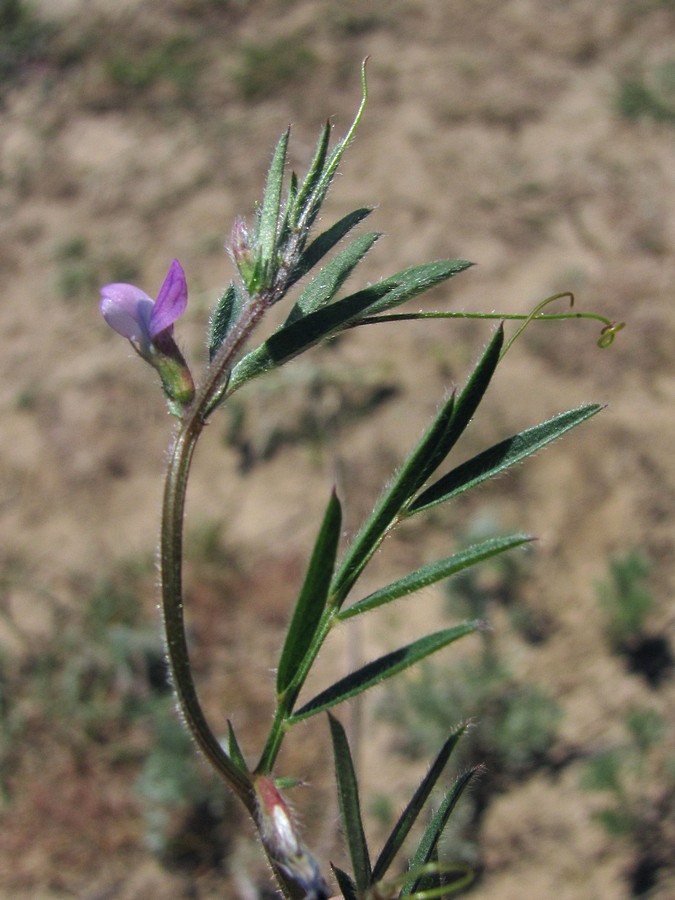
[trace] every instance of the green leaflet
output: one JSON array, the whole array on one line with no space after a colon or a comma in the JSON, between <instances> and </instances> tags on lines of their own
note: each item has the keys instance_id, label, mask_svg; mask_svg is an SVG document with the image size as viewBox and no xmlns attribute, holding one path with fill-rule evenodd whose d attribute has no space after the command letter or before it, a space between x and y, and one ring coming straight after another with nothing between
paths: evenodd
<instances>
[{"instance_id":1,"label":"green leaflet","mask_svg":"<svg viewBox=\"0 0 675 900\"><path fill-rule=\"evenodd\" d=\"M500 353L503 341L503 328L498 327L462 391L454 402L447 420L438 435L436 442L429 445L427 454L419 462L419 468L416 479L416 486L410 491L410 496L423 485L444 460L468 425L490 382L500 358Z\"/></svg>"},{"instance_id":2,"label":"green leaflet","mask_svg":"<svg viewBox=\"0 0 675 900\"><path fill-rule=\"evenodd\" d=\"M331 301L353 270L380 237L379 233L369 233L357 238L320 271L304 290L291 310L284 324L288 325L321 308Z\"/></svg>"},{"instance_id":3,"label":"green leaflet","mask_svg":"<svg viewBox=\"0 0 675 900\"><path fill-rule=\"evenodd\" d=\"M288 283L289 287L294 284L307 273L355 227L371 213L373 209L364 207L349 213L328 229L316 237L303 252L298 262L291 273Z\"/></svg>"},{"instance_id":4,"label":"green leaflet","mask_svg":"<svg viewBox=\"0 0 675 900\"><path fill-rule=\"evenodd\" d=\"M407 270L392 278L377 283L308 314L281 328L262 344L247 354L234 368L227 393L227 397L248 381L286 362L328 337L355 323L365 315L370 313L376 306L387 309L404 302L462 270L457 268L457 260L451 260L444 263L432 263Z\"/></svg>"},{"instance_id":5,"label":"green leaflet","mask_svg":"<svg viewBox=\"0 0 675 900\"><path fill-rule=\"evenodd\" d=\"M284 363L308 349L338 330L365 310L372 300L369 295L354 295L323 308L281 328L262 344L249 353L234 367L228 392L228 396L248 381Z\"/></svg>"},{"instance_id":6,"label":"green leaflet","mask_svg":"<svg viewBox=\"0 0 675 900\"><path fill-rule=\"evenodd\" d=\"M373 305L368 314L373 315L393 308L413 297L425 292L440 283L468 269L474 263L461 259L437 261L414 266L395 274L389 278L378 283L378 287L384 288L384 293L381 299Z\"/></svg>"},{"instance_id":7,"label":"green leaflet","mask_svg":"<svg viewBox=\"0 0 675 900\"><path fill-rule=\"evenodd\" d=\"M457 399L453 412L452 420L437 454L437 461L433 469L437 468L450 451L468 425L483 397L493 376L499 361L504 337L503 328L501 324L495 331L482 356ZM433 470L429 466L425 474L425 480L431 475Z\"/></svg>"},{"instance_id":8,"label":"green leaflet","mask_svg":"<svg viewBox=\"0 0 675 900\"><path fill-rule=\"evenodd\" d=\"M260 288L268 286L269 280L276 270L276 255L279 232L281 201L288 144L290 133L288 128L278 141L268 173L267 180L259 215L255 245L258 269L258 279Z\"/></svg>"},{"instance_id":9,"label":"green leaflet","mask_svg":"<svg viewBox=\"0 0 675 900\"><path fill-rule=\"evenodd\" d=\"M438 561L421 567L408 575L372 593L363 599L340 611L336 617L339 620L345 620L383 605L404 596L408 595L497 555L531 541L531 536L517 534L504 538L490 539Z\"/></svg>"},{"instance_id":10,"label":"green leaflet","mask_svg":"<svg viewBox=\"0 0 675 900\"><path fill-rule=\"evenodd\" d=\"M372 882L376 883L382 879L390 867L434 788L459 740L466 731L467 725L463 723L448 737L423 780L393 828L373 868L372 875Z\"/></svg>"},{"instance_id":11,"label":"green leaflet","mask_svg":"<svg viewBox=\"0 0 675 900\"><path fill-rule=\"evenodd\" d=\"M325 164L331 128L330 122L328 120L324 125L320 134L314 156L302 185L299 189L292 205L289 204L289 219L293 226L297 225L316 186L324 171Z\"/></svg>"},{"instance_id":12,"label":"green leaflet","mask_svg":"<svg viewBox=\"0 0 675 900\"><path fill-rule=\"evenodd\" d=\"M342 824L343 833L347 842L354 875L355 883L358 892L364 892L371 883L371 863L363 826L357 782L352 757L344 729L338 720L328 713L334 756L337 788Z\"/></svg>"},{"instance_id":13,"label":"green leaflet","mask_svg":"<svg viewBox=\"0 0 675 900\"><path fill-rule=\"evenodd\" d=\"M231 721L228 719L227 723L228 727L228 747L227 752L230 759L240 770L248 776L248 768L245 760L238 743Z\"/></svg>"},{"instance_id":14,"label":"green leaflet","mask_svg":"<svg viewBox=\"0 0 675 900\"><path fill-rule=\"evenodd\" d=\"M481 627L481 623L476 620L431 634L386 655L366 665L330 686L311 700L286 720L289 726L347 700L413 665L417 662L465 636L475 632Z\"/></svg>"},{"instance_id":15,"label":"green leaflet","mask_svg":"<svg viewBox=\"0 0 675 900\"><path fill-rule=\"evenodd\" d=\"M441 836L454 809L462 793L479 769L475 768L460 775L447 793L439 808L429 824L415 853L409 863L409 870L414 873L418 868L426 864L433 858ZM413 894L418 890L421 879L414 874L404 886L401 895Z\"/></svg>"},{"instance_id":16,"label":"green leaflet","mask_svg":"<svg viewBox=\"0 0 675 900\"><path fill-rule=\"evenodd\" d=\"M243 300L240 288L232 281L218 301L210 319L208 341L209 359L211 362L225 339L241 311Z\"/></svg>"},{"instance_id":17,"label":"green leaflet","mask_svg":"<svg viewBox=\"0 0 675 900\"><path fill-rule=\"evenodd\" d=\"M356 886L350 876L340 868L331 863L331 867L336 879L339 888L342 893L344 900L359 900L357 893Z\"/></svg>"},{"instance_id":18,"label":"green leaflet","mask_svg":"<svg viewBox=\"0 0 675 900\"><path fill-rule=\"evenodd\" d=\"M292 233L293 225L291 218L293 206L296 200L299 188L297 172L291 171L290 175L285 204L281 201L279 211L280 215L280 219L277 231L277 245L280 249L287 243ZM281 216L283 210L283 218Z\"/></svg>"},{"instance_id":19,"label":"green leaflet","mask_svg":"<svg viewBox=\"0 0 675 900\"><path fill-rule=\"evenodd\" d=\"M356 124L356 120L347 136L336 143L326 160L320 175L317 179L301 213L305 226L309 228L313 224L324 201L343 155L351 139Z\"/></svg>"},{"instance_id":20,"label":"green leaflet","mask_svg":"<svg viewBox=\"0 0 675 900\"><path fill-rule=\"evenodd\" d=\"M298 177L296 173L292 170L289 180L289 184L286 205L286 224L289 225L289 214L296 202L299 188Z\"/></svg>"},{"instance_id":21,"label":"green leaflet","mask_svg":"<svg viewBox=\"0 0 675 900\"><path fill-rule=\"evenodd\" d=\"M455 402L452 394L441 407L417 445L409 455L386 489L368 520L364 524L354 539L343 559L335 576L331 592L335 605L339 608L353 585L382 541L386 533L406 503L420 486L420 474L427 470L429 458L435 457L437 448L451 421Z\"/></svg>"},{"instance_id":22,"label":"green leaflet","mask_svg":"<svg viewBox=\"0 0 675 900\"><path fill-rule=\"evenodd\" d=\"M441 478L416 498L407 511L407 516L419 512L468 490L503 471L538 451L569 430L597 413L602 407L598 404L589 404L562 414L534 427L517 434L497 444L464 463Z\"/></svg>"},{"instance_id":23,"label":"green leaflet","mask_svg":"<svg viewBox=\"0 0 675 900\"><path fill-rule=\"evenodd\" d=\"M277 694L282 695L292 683L299 666L312 643L325 608L331 578L333 573L341 529L341 506L334 491L330 499L315 545L306 575L284 643L277 674Z\"/></svg>"}]
</instances>

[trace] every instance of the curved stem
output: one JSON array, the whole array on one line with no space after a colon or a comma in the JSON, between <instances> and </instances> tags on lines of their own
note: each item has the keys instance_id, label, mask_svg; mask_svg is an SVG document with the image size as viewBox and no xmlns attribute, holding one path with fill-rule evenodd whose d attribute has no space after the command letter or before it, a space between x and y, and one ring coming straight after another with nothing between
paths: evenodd
<instances>
[{"instance_id":1,"label":"curved stem","mask_svg":"<svg viewBox=\"0 0 675 900\"><path fill-rule=\"evenodd\" d=\"M206 419L221 395L235 356L260 320L268 305L268 298L262 295L250 300L216 355L192 404L188 409L173 445L166 475L162 515L160 561L160 576L167 651L175 689L184 719L197 743L210 762L232 788L255 819L256 807L250 777L230 759L207 722L198 698L192 675L185 629L182 586L183 525L187 484L194 451Z\"/></svg>"},{"instance_id":2,"label":"curved stem","mask_svg":"<svg viewBox=\"0 0 675 900\"><path fill-rule=\"evenodd\" d=\"M161 545L161 582L167 650L175 688L182 713L191 732L204 754L246 805L253 812L253 799L248 778L234 764L225 752L205 719L192 678L184 621L182 594L182 529L187 481L192 458L201 427L196 427L181 430L175 441L165 483Z\"/></svg>"},{"instance_id":3,"label":"curved stem","mask_svg":"<svg viewBox=\"0 0 675 900\"><path fill-rule=\"evenodd\" d=\"M207 721L198 698L192 675L185 629L182 582L183 527L187 484L194 451L205 422L224 393L234 359L274 299L273 295L264 293L250 299L214 358L192 404L187 410L172 448L166 475L162 515L160 554L160 573L166 645L175 689L183 717L200 749L244 804L260 832L264 833L251 776L232 761L220 743ZM290 900L304 900L306 894L303 888L287 875L263 839L264 848L284 897Z\"/></svg>"}]
</instances>

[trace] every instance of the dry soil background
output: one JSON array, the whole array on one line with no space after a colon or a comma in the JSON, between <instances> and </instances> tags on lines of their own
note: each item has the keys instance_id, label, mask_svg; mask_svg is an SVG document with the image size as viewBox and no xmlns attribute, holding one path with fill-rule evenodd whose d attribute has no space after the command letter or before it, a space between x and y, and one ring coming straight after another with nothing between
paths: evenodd
<instances>
[{"instance_id":1,"label":"dry soil background","mask_svg":"<svg viewBox=\"0 0 675 900\"><path fill-rule=\"evenodd\" d=\"M41 0L39 12L54 28L3 84L0 129L0 270L2 274L0 560L4 565L3 662L9 684L31 647L50 643L60 624L54 608L72 610L86 585L127 559L149 556L155 547L164 453L172 428L151 375L97 315L97 285L124 275L153 293L175 255L186 268L192 297L178 334L191 360L203 359L203 333L210 306L231 274L223 245L235 213L251 213L276 137L292 121L292 165L302 168L325 116L343 133L359 100L358 62L370 53L370 107L328 203L335 218L357 205L376 204L372 227L386 232L360 274L371 280L423 260L461 255L480 264L436 293L425 305L522 313L551 293L572 288L579 306L628 323L611 350L597 350L595 324L571 323L535 327L508 356L468 439L466 453L589 399L610 404L603 414L492 489L378 557L373 584L402 564L419 565L450 548L472 513L486 506L504 528L539 534L526 599L550 622L550 638L539 647L513 644L509 664L552 692L563 707L562 744L593 749L620 738L623 714L631 702L655 709L672 723L673 683L654 693L608 652L593 583L606 575L609 556L640 546L654 562L653 590L659 602L651 627L673 638L675 375L672 350L675 219L675 131L667 115L621 116L616 101L627 79L651 79L674 61L675 9L670 1L394 0L390 2L147 0ZM199 454L190 497L190 525L224 521L223 540L243 566L247 602L224 612L191 572L192 590L237 638L223 647L213 641L204 689L214 716L232 715L252 745L269 712L263 700L281 626L331 483L339 476L352 529L449 386L462 380L490 328L424 322L399 330L367 329L292 370L275 392L253 391L262 412L245 420L253 455L285 421L302 417L307 387L325 363L332 383L388 384L399 394L369 415L338 426L334 442L296 443L242 472L240 452L224 443L225 419L213 425ZM0 889L5 897L255 897L251 881L204 869L187 875L164 868L144 847L132 769L112 765L101 746L82 740L75 750L24 735L6 779L0 854ZM483 846L485 873L474 897L602 900L630 896L624 876L631 852L592 821L598 798L578 790L579 774L569 768L557 778L539 776L499 798L487 812ZM421 770L392 755L389 769L374 756L391 746L392 734L382 727L362 741L361 766L367 792L394 791L398 805ZM322 784L321 770L329 767L323 722L303 731L298 757ZM362 651L394 647L401 614L361 634ZM324 779L330 820L320 838L327 849L335 845L334 800ZM441 592L428 591L418 605L437 618ZM255 854L243 837L237 846L240 871ZM330 658L341 670L355 661L337 645ZM651 896L673 897L672 874ZM142 602L153 606L152 577Z\"/></svg>"}]
</instances>

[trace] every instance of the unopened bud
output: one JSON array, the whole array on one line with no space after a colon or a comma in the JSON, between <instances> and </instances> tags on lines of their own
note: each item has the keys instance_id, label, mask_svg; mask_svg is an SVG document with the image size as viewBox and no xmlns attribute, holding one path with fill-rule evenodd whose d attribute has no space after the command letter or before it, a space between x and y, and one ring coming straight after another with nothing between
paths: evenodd
<instances>
[{"instance_id":1,"label":"unopened bud","mask_svg":"<svg viewBox=\"0 0 675 900\"><path fill-rule=\"evenodd\" d=\"M246 223L240 216L234 220L231 239L231 254L243 281L247 288L252 289L256 274L256 261L251 245L250 237Z\"/></svg>"},{"instance_id":2,"label":"unopened bud","mask_svg":"<svg viewBox=\"0 0 675 900\"><path fill-rule=\"evenodd\" d=\"M287 878L304 890L306 900L328 900L330 893L316 861L301 839L291 811L272 779L267 776L257 776L253 782L258 803L258 824L263 844L271 859L283 871Z\"/></svg>"}]
</instances>

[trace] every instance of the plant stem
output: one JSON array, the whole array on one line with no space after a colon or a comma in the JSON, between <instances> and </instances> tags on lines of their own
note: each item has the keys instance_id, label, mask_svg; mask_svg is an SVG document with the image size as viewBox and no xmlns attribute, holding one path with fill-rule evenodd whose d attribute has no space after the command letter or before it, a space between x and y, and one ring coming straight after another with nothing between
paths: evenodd
<instances>
[{"instance_id":1,"label":"plant stem","mask_svg":"<svg viewBox=\"0 0 675 900\"><path fill-rule=\"evenodd\" d=\"M261 295L250 300L220 348L207 372L204 382L186 413L173 445L166 475L161 528L160 572L166 645L174 685L184 719L202 752L240 798L251 814L255 817L256 806L249 776L232 762L207 722L201 707L192 676L185 628L182 588L183 526L187 484L194 451L206 419L222 391L235 357L268 308L269 298Z\"/></svg>"},{"instance_id":2,"label":"plant stem","mask_svg":"<svg viewBox=\"0 0 675 900\"><path fill-rule=\"evenodd\" d=\"M356 327L387 322L395 322L428 319L456 319L503 320L524 321L530 319L534 321L559 321L571 319L587 319L597 321L606 326L612 324L611 320L599 314L582 312L572 312L552 314L545 313L529 314L486 313L430 311L426 312L386 314L374 316L365 316L352 323L347 327Z\"/></svg>"},{"instance_id":3,"label":"plant stem","mask_svg":"<svg viewBox=\"0 0 675 900\"><path fill-rule=\"evenodd\" d=\"M207 418L225 389L233 361L273 301L274 295L265 293L251 299L219 349L193 402L186 412L172 448L166 475L162 513L160 552L160 576L167 652L175 690L184 719L198 745L208 760L241 800L259 829L261 825L258 808L250 775L232 762L206 720L197 694L192 675L185 629L182 583L183 527L187 485L193 454ZM288 900L304 900L305 891L288 878L265 846L265 850L283 895Z\"/></svg>"},{"instance_id":4,"label":"plant stem","mask_svg":"<svg viewBox=\"0 0 675 900\"><path fill-rule=\"evenodd\" d=\"M315 661L322 646L335 623L335 610L329 606L324 613L320 624L312 642L298 668L296 675L284 694L278 697L275 713L265 746L255 770L255 774L269 774L272 770L286 733L286 724L292 713L295 702Z\"/></svg>"}]
</instances>

